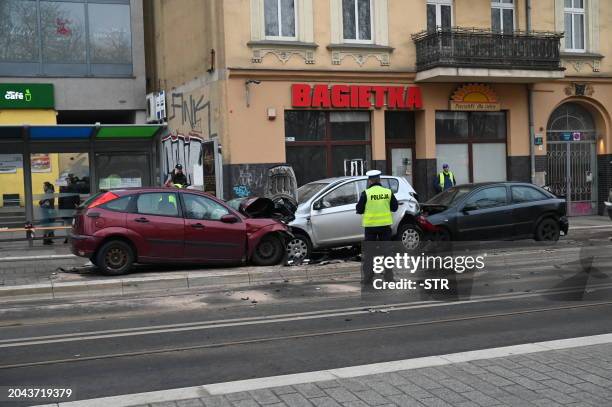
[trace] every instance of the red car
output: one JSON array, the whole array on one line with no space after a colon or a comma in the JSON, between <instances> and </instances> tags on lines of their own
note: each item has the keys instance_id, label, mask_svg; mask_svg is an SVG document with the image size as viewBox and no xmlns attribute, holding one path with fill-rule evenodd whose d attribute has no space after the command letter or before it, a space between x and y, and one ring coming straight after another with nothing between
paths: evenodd
<instances>
[{"instance_id":1,"label":"red car","mask_svg":"<svg viewBox=\"0 0 612 407\"><path fill-rule=\"evenodd\" d=\"M286 240L291 236L288 226L276 219L251 217L247 212L241 213L215 197L201 191L163 188L130 188L99 193L91 197L78 209L70 235L71 249L75 255L88 258L107 275L119 275L128 272L133 263L193 263L216 264L243 264L249 261L256 265L268 266L280 263L286 252Z\"/></svg>"}]
</instances>

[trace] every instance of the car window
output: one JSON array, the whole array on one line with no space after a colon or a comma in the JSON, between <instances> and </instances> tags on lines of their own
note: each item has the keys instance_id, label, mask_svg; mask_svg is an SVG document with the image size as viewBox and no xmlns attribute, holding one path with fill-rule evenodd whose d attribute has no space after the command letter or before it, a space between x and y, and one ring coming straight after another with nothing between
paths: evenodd
<instances>
[{"instance_id":1,"label":"car window","mask_svg":"<svg viewBox=\"0 0 612 407\"><path fill-rule=\"evenodd\" d=\"M399 187L399 183L397 179L391 178L382 178L381 180L381 184L383 187L391 189L394 194L398 192Z\"/></svg>"},{"instance_id":2,"label":"car window","mask_svg":"<svg viewBox=\"0 0 612 407\"><path fill-rule=\"evenodd\" d=\"M461 199L467 194L473 190L469 187L452 187L440 193L429 200L425 204L432 205L440 205L448 207L457 202Z\"/></svg>"},{"instance_id":3,"label":"car window","mask_svg":"<svg viewBox=\"0 0 612 407\"><path fill-rule=\"evenodd\" d=\"M543 193L532 187L526 186L511 186L512 196L512 203L522 203L527 202L545 200L549 198Z\"/></svg>"},{"instance_id":4,"label":"car window","mask_svg":"<svg viewBox=\"0 0 612 407\"><path fill-rule=\"evenodd\" d=\"M137 212L141 214L145 214L165 216L178 216L178 212L177 197L175 193L167 193L145 193L138 196L137 203Z\"/></svg>"},{"instance_id":5,"label":"car window","mask_svg":"<svg viewBox=\"0 0 612 407\"><path fill-rule=\"evenodd\" d=\"M211 199L201 196L193 194L183 194L183 197L185 205L185 217L189 219L208 220L220 220L222 216L229 214L229 210L219 203Z\"/></svg>"},{"instance_id":6,"label":"car window","mask_svg":"<svg viewBox=\"0 0 612 407\"><path fill-rule=\"evenodd\" d=\"M298 203L302 203L308 200L312 197L317 193L329 185L329 183L313 182L304 185L298 188L297 192L298 196Z\"/></svg>"},{"instance_id":7,"label":"car window","mask_svg":"<svg viewBox=\"0 0 612 407\"><path fill-rule=\"evenodd\" d=\"M132 196L126 196L118 199L113 200L101 206L102 208L114 211L125 212L127 211L131 200Z\"/></svg>"},{"instance_id":8,"label":"car window","mask_svg":"<svg viewBox=\"0 0 612 407\"><path fill-rule=\"evenodd\" d=\"M486 188L477 192L467 199L465 206L469 206L474 207L478 209L482 209L495 207L502 206L507 204L506 187L502 186L494 187Z\"/></svg>"},{"instance_id":9,"label":"car window","mask_svg":"<svg viewBox=\"0 0 612 407\"><path fill-rule=\"evenodd\" d=\"M333 207L357 203L357 194L355 182L350 182L335 189L323 197L324 206L329 207Z\"/></svg>"}]
</instances>

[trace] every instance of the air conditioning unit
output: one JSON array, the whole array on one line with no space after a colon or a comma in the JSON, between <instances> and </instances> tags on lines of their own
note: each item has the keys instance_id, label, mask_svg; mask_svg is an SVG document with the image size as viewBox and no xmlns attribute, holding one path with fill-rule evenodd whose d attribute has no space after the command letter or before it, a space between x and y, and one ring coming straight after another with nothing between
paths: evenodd
<instances>
[{"instance_id":1,"label":"air conditioning unit","mask_svg":"<svg viewBox=\"0 0 612 407\"><path fill-rule=\"evenodd\" d=\"M156 93L150 93L146 95L146 111L147 123L151 123L156 122L158 121L156 113Z\"/></svg>"}]
</instances>

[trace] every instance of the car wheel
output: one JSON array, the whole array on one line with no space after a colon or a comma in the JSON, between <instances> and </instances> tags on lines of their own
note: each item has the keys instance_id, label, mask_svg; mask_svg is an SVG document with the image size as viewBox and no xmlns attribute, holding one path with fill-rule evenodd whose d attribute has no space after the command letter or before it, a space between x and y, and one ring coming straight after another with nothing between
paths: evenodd
<instances>
[{"instance_id":1,"label":"car wheel","mask_svg":"<svg viewBox=\"0 0 612 407\"><path fill-rule=\"evenodd\" d=\"M296 233L292 239L288 242L287 247L287 254L289 259L292 260L301 261L305 259L310 258L312 250L312 246L309 238L305 235Z\"/></svg>"},{"instance_id":2,"label":"car wheel","mask_svg":"<svg viewBox=\"0 0 612 407\"><path fill-rule=\"evenodd\" d=\"M396 239L402 242L403 247L408 250L411 251L417 250L421 245L423 236L419 228L415 225L411 223L404 223L399 227Z\"/></svg>"},{"instance_id":3,"label":"car wheel","mask_svg":"<svg viewBox=\"0 0 612 407\"><path fill-rule=\"evenodd\" d=\"M554 219L550 218L546 218L541 221L538 225L536 229L535 236L535 240L540 241L555 241L559 240L560 234L560 227L558 222Z\"/></svg>"},{"instance_id":4,"label":"car wheel","mask_svg":"<svg viewBox=\"0 0 612 407\"><path fill-rule=\"evenodd\" d=\"M127 273L130 269L134 261L134 251L128 243L120 240L114 240L106 243L99 249L95 257L95 263L104 275L121 275Z\"/></svg>"},{"instance_id":5,"label":"car wheel","mask_svg":"<svg viewBox=\"0 0 612 407\"><path fill-rule=\"evenodd\" d=\"M96 256L95 255L93 256L89 259L92 264L97 267L98 267L97 260Z\"/></svg>"},{"instance_id":6,"label":"car wheel","mask_svg":"<svg viewBox=\"0 0 612 407\"><path fill-rule=\"evenodd\" d=\"M281 241L279 238L273 235L265 235L260 241L253 253L252 259L254 264L260 266L270 266L280 263L284 255L285 250Z\"/></svg>"}]
</instances>

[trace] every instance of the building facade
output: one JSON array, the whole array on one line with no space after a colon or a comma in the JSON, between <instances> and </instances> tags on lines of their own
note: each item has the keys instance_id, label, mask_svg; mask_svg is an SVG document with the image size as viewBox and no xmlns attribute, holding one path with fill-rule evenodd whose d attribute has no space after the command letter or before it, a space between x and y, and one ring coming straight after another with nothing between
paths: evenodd
<instances>
[{"instance_id":1,"label":"building facade","mask_svg":"<svg viewBox=\"0 0 612 407\"><path fill-rule=\"evenodd\" d=\"M160 180L152 178L159 173L154 168L157 162L156 144L153 139L160 126L146 126L143 9L142 0L76 0L72 1L38 0L5 0L0 3L0 183L0 225L5 226L23 226L24 222L45 223L71 217L76 202L101 189L117 186L157 184ZM51 199L53 211L41 207L44 200ZM52 186L52 194L43 190L46 182Z\"/></svg>"},{"instance_id":2,"label":"building facade","mask_svg":"<svg viewBox=\"0 0 612 407\"><path fill-rule=\"evenodd\" d=\"M151 23L147 36L149 91L166 91L170 142L183 141L183 149L193 140L215 138L221 144L225 198L263 193L272 167L281 164L292 165L299 185L322 178L362 173L373 168L408 178L422 198L433 196L436 176L443 163L449 163L459 183L508 180L527 181L549 186L557 194L567 196L573 215L598 213L611 182L611 135L609 109L612 104L612 65L608 60L612 3L597 0L284 0L145 1L145 19Z\"/></svg>"}]
</instances>

